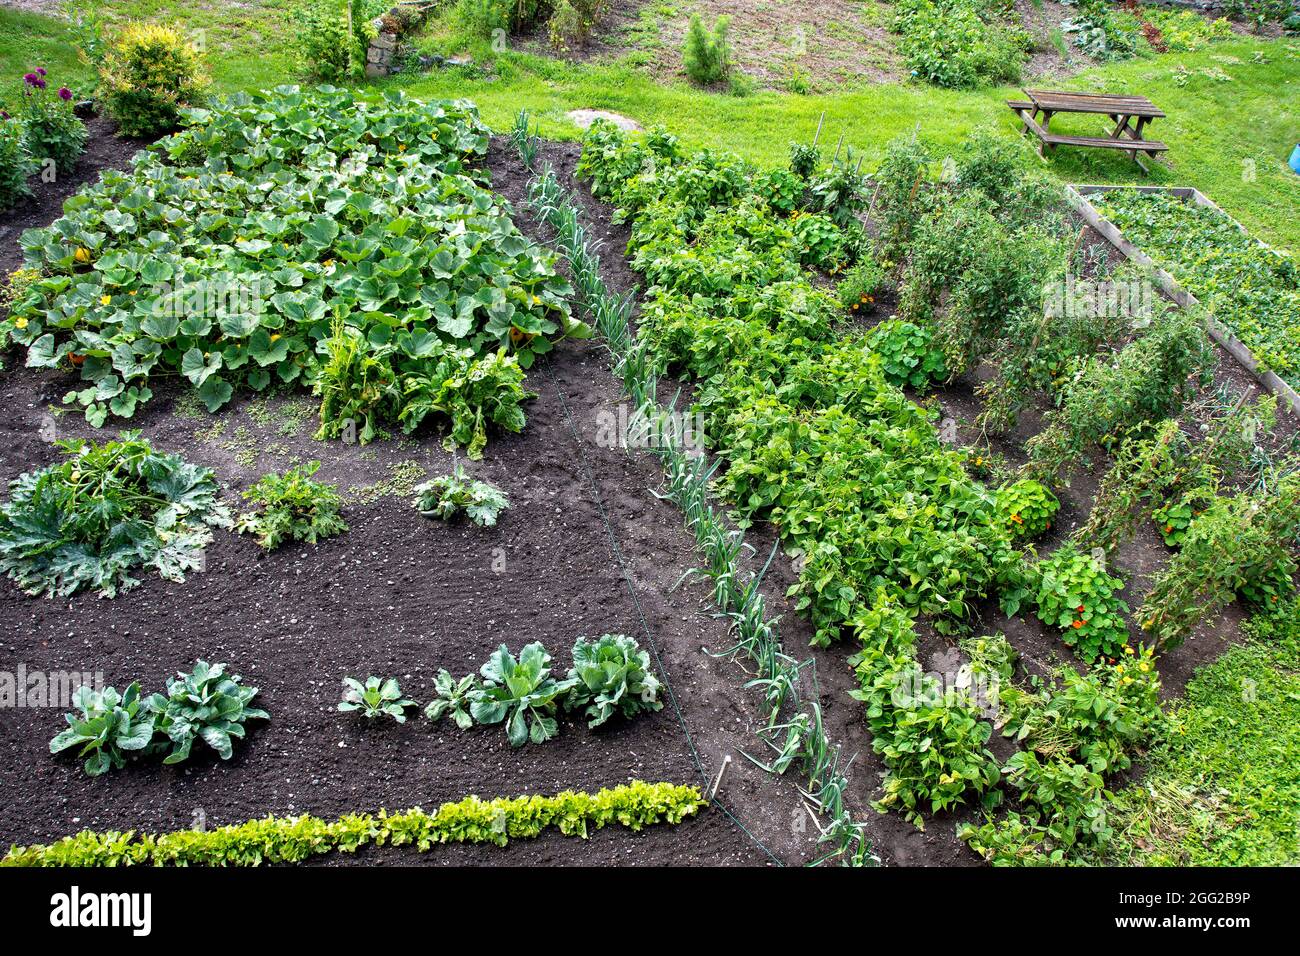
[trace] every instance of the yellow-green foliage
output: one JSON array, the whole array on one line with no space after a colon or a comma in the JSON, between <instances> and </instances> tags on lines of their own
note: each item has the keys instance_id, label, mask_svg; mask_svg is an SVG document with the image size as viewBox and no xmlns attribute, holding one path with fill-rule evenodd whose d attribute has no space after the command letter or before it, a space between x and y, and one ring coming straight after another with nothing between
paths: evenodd
<instances>
[{"instance_id":1,"label":"yellow-green foliage","mask_svg":"<svg viewBox=\"0 0 1300 956\"><path fill-rule=\"evenodd\" d=\"M330 823L314 816L269 817L207 831L189 830L157 835L113 831L98 833L87 830L47 845L11 848L0 866L118 866L151 865L257 866L266 863L292 863L335 850L352 852L365 845L412 845L422 852L449 842L490 843L505 847L511 838L533 838L550 825L558 828L564 835L587 837L589 831L615 823L636 831L659 822L677 824L706 805L697 787L636 781L595 793L565 791L553 796L526 796L485 801L475 796L443 805L430 815L418 807L402 813L350 814Z\"/></svg>"},{"instance_id":2,"label":"yellow-green foliage","mask_svg":"<svg viewBox=\"0 0 1300 956\"><path fill-rule=\"evenodd\" d=\"M202 106L204 88L208 85L200 52L178 29L155 24L133 23L127 25L112 44L100 73L101 94L108 111L117 122L121 131L130 136L152 136L173 131L180 125L180 109Z\"/></svg>"}]
</instances>

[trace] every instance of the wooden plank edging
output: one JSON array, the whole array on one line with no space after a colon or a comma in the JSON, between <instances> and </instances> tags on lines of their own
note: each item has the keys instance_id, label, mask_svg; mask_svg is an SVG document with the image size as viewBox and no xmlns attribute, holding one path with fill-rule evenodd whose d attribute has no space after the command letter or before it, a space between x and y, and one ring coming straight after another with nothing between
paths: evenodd
<instances>
[{"instance_id":1,"label":"wooden plank edging","mask_svg":"<svg viewBox=\"0 0 1300 956\"><path fill-rule=\"evenodd\" d=\"M1151 270L1162 290L1181 307L1188 308L1200 305L1199 300L1180 285L1172 275L1157 265L1153 259L1126 239L1117 226L1105 219L1086 197L1090 194L1126 189L1135 189L1141 192L1163 192L1218 211L1244 234L1249 235L1246 229L1195 188L1185 187L1084 185L1066 185L1065 192L1067 201L1091 226L1127 258ZM1285 400L1292 414L1300 414L1300 394L1272 371L1262 370L1259 362L1247 346L1243 343L1220 321L1207 310L1206 327L1210 335L1267 390Z\"/></svg>"}]
</instances>

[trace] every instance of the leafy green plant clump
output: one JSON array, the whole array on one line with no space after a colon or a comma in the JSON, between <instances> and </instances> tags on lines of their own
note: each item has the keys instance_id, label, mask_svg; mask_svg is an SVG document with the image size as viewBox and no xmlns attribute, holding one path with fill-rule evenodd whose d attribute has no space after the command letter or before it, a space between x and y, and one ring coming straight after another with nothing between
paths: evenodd
<instances>
[{"instance_id":1,"label":"leafy green plant clump","mask_svg":"<svg viewBox=\"0 0 1300 956\"><path fill-rule=\"evenodd\" d=\"M708 805L697 787L636 781L593 793L567 791L551 796L536 795L482 800L475 796L443 804L431 814L418 808L402 813L354 813L329 823L313 816L269 817L209 830L188 830L159 834L83 831L50 844L11 848L0 862L0 866L253 866L299 862L332 851L351 852L368 845L411 846L422 852L447 843L484 843L505 847L511 839L533 838L551 826L566 835L586 838L591 830L617 824L636 831L657 823L676 824Z\"/></svg>"},{"instance_id":2,"label":"leafy green plant clump","mask_svg":"<svg viewBox=\"0 0 1300 956\"><path fill-rule=\"evenodd\" d=\"M573 679L558 681L551 677L551 655L539 641L525 645L517 659L503 643L480 670L484 683L471 692L471 714L476 722L484 724L506 723L507 737L512 747L519 747L530 740L534 743L542 743L558 734L556 715L557 703L574 685Z\"/></svg>"},{"instance_id":3,"label":"leafy green plant clump","mask_svg":"<svg viewBox=\"0 0 1300 956\"><path fill-rule=\"evenodd\" d=\"M163 764L175 764L187 760L196 741L201 740L215 751L222 760L229 760L233 752L233 740L246 737L244 723L251 719L270 719L266 711L248 706L258 692L257 688L242 685L240 675L226 675L226 664L212 664L199 660L191 673L178 673L177 678L167 680L167 694L154 694L148 700L155 734L166 738L171 749ZM157 749L167 749L165 742Z\"/></svg>"},{"instance_id":4,"label":"leafy green plant clump","mask_svg":"<svg viewBox=\"0 0 1300 956\"><path fill-rule=\"evenodd\" d=\"M99 776L109 770L124 767L127 753L144 751L154 737L153 717L140 695L140 685L134 682L122 693L111 687L99 692L83 685L72 695L72 706L79 712L64 715L69 727L54 737L49 744L50 754L57 754L74 747L81 747L76 756L85 758L84 768L87 776Z\"/></svg>"},{"instance_id":5,"label":"leafy green plant clump","mask_svg":"<svg viewBox=\"0 0 1300 956\"><path fill-rule=\"evenodd\" d=\"M168 752L163 764L177 764L189 759L194 743L200 740L214 750L223 761L232 758L234 740L246 737L245 723L252 719L270 719L265 711L249 706L259 689L242 685L240 675L226 675L227 664L198 661L190 673L181 672L167 683L167 693L142 697L139 682L132 683L122 694L110 687L100 692L84 685L73 694L72 703L79 713L64 714L69 728L55 736L48 747L53 755L79 745L78 757L86 757L84 768L87 774L94 777L125 765L126 756L132 753L149 754Z\"/></svg>"},{"instance_id":6,"label":"leafy green plant clump","mask_svg":"<svg viewBox=\"0 0 1300 956\"><path fill-rule=\"evenodd\" d=\"M67 596L88 587L109 598L140 583L131 573L143 567L170 581L183 582L186 572L203 567L203 549L212 541L211 527L231 527L229 511L216 500L219 489L212 471L188 463L178 456L156 452L147 441L127 432L121 440L98 445L74 439L55 443L64 456L63 462L20 476L11 483L9 500L0 506L0 567L27 595Z\"/></svg>"},{"instance_id":7,"label":"leafy green plant clump","mask_svg":"<svg viewBox=\"0 0 1300 956\"><path fill-rule=\"evenodd\" d=\"M58 176L69 175L83 150L87 136L85 125L75 113L73 102L74 93L66 86L54 87L47 70L38 67L35 71L25 74L16 94L5 99L7 119L15 119L21 126L27 152L37 164L52 163L51 172Z\"/></svg>"},{"instance_id":8,"label":"leafy green plant clump","mask_svg":"<svg viewBox=\"0 0 1300 956\"><path fill-rule=\"evenodd\" d=\"M572 651L574 664L567 675L572 685L565 698L565 708L571 710L585 709L589 728L601 726L617 713L628 719L639 713L657 711L663 706L659 696L660 685L652 667L648 653L630 636L605 634L595 641L579 638Z\"/></svg>"},{"instance_id":9,"label":"leafy green plant clump","mask_svg":"<svg viewBox=\"0 0 1300 956\"><path fill-rule=\"evenodd\" d=\"M460 730L468 730L473 724L473 719L470 709L475 689L479 685L475 674L466 675L458 681L446 669L440 669L435 680L434 690L435 699L428 704L425 710L426 717L435 723L449 715Z\"/></svg>"},{"instance_id":10,"label":"leafy green plant clump","mask_svg":"<svg viewBox=\"0 0 1300 956\"><path fill-rule=\"evenodd\" d=\"M21 121L12 117L0 118L0 210L6 210L31 194L27 179L37 170L37 165L27 146L25 132ZM7 334L0 332L0 342L8 338Z\"/></svg>"},{"instance_id":11,"label":"leafy green plant clump","mask_svg":"<svg viewBox=\"0 0 1300 956\"><path fill-rule=\"evenodd\" d=\"M1017 81L1030 48L1030 39L1023 29L1011 25L998 11L996 6L981 5L969 0L905 0L895 6L896 14L892 30L900 35L898 48L915 77L938 87L968 88L980 85Z\"/></svg>"},{"instance_id":12,"label":"leafy green plant clump","mask_svg":"<svg viewBox=\"0 0 1300 956\"><path fill-rule=\"evenodd\" d=\"M501 512L510 506L505 493L492 484L469 477L458 465L451 475L438 476L415 487L414 506L426 517L450 520L463 513L478 526L494 526Z\"/></svg>"},{"instance_id":13,"label":"leafy green plant clump","mask_svg":"<svg viewBox=\"0 0 1300 956\"><path fill-rule=\"evenodd\" d=\"M1040 536L1050 529L1053 519L1060 507L1060 502L1052 492L1039 482L1032 479L1022 479L996 489L995 498L999 514L1015 538L1033 539Z\"/></svg>"},{"instance_id":14,"label":"leafy green plant clump","mask_svg":"<svg viewBox=\"0 0 1300 956\"><path fill-rule=\"evenodd\" d=\"M874 327L866 338L874 352L880 356L882 372L890 383L898 387L907 386L923 391L927 389L935 382L943 380L948 373L944 352L935 344L933 332L926 326L916 324L900 319L889 319Z\"/></svg>"},{"instance_id":15,"label":"leafy green plant clump","mask_svg":"<svg viewBox=\"0 0 1300 956\"><path fill-rule=\"evenodd\" d=\"M1130 609L1117 595L1124 585L1122 580L1109 574L1093 556L1080 551L1068 542L1037 564L1038 585L1035 603L1037 617L1047 625L1063 629L1062 639L1073 648L1082 660L1090 663L1101 657L1114 658L1121 654L1129 638L1123 615Z\"/></svg>"},{"instance_id":16,"label":"leafy green plant clump","mask_svg":"<svg viewBox=\"0 0 1300 956\"><path fill-rule=\"evenodd\" d=\"M416 705L415 701L403 696L398 681L394 678L382 679L373 675L366 678L364 683L350 677L343 679L346 687L343 699L336 708L341 712L359 712L368 719L384 716L392 717L397 723L404 723L406 719L405 710Z\"/></svg>"},{"instance_id":17,"label":"leafy green plant clump","mask_svg":"<svg viewBox=\"0 0 1300 956\"><path fill-rule=\"evenodd\" d=\"M690 20L683 53L683 68L692 82L702 86L712 86L726 78L731 68L728 35L730 16L718 16L711 31L704 24L699 15L695 13Z\"/></svg>"},{"instance_id":18,"label":"leafy green plant clump","mask_svg":"<svg viewBox=\"0 0 1300 956\"><path fill-rule=\"evenodd\" d=\"M886 272L873 255L864 257L844 272L836 287L836 295L842 308L852 312L871 312L874 308L876 298L886 284Z\"/></svg>"},{"instance_id":19,"label":"leafy green plant clump","mask_svg":"<svg viewBox=\"0 0 1300 956\"><path fill-rule=\"evenodd\" d=\"M99 91L105 107L124 135L136 137L152 137L178 129L184 109L202 106L209 81L199 49L176 28L157 24L128 23L109 45L99 76Z\"/></svg>"},{"instance_id":20,"label":"leafy green plant clump","mask_svg":"<svg viewBox=\"0 0 1300 956\"><path fill-rule=\"evenodd\" d=\"M27 349L27 365L76 372L84 385L64 398L98 427L112 414L128 418L151 397L150 376L179 373L213 412L227 403L237 387L261 392L276 384L309 384L321 398L321 436L367 442L390 420L409 432L438 415L452 425L448 440L480 456L490 425L517 432L524 425L522 373L564 335L586 336L590 330L569 315L570 285L555 271L555 259L519 233L503 200L484 188L469 163L487 152L488 134L470 103L422 103L396 92L372 102L326 86L310 92L283 86L272 93L234 94L210 108L185 112L188 128L138 155L130 171L110 171L65 204L64 216L47 229L29 230L21 238L28 266L42 271L2 326Z\"/></svg>"},{"instance_id":21,"label":"leafy green plant clump","mask_svg":"<svg viewBox=\"0 0 1300 956\"><path fill-rule=\"evenodd\" d=\"M1267 247L1242 231L1229 217L1214 208L1198 206L1169 195L1122 189L1105 194L1097 204L1101 214L1121 229L1127 239L1165 268L1251 350L1258 360L1294 387L1300 387L1300 269L1292 258Z\"/></svg>"},{"instance_id":22,"label":"leafy green plant clump","mask_svg":"<svg viewBox=\"0 0 1300 956\"><path fill-rule=\"evenodd\" d=\"M237 532L255 535L260 546L267 550L274 550L290 539L315 544L319 541L345 532L349 528L341 516L342 499L334 485L311 480L320 465L319 461L293 467L283 474L272 473L264 476L243 493L245 499L259 505L261 509L241 514L236 525Z\"/></svg>"}]
</instances>

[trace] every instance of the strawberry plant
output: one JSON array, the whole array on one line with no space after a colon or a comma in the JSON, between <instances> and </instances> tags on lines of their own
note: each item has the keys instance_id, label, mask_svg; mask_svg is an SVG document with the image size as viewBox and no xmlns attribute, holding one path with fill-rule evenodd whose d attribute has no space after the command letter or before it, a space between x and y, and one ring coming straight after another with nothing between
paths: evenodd
<instances>
[{"instance_id":1,"label":"strawberry plant","mask_svg":"<svg viewBox=\"0 0 1300 956\"><path fill-rule=\"evenodd\" d=\"M573 666L567 676L572 686L564 700L566 710L585 709L589 728L600 726L617 713L628 719L641 712L660 710L662 706L659 696L660 685L651 665L649 656L631 636L606 634L593 642L580 637L573 647Z\"/></svg>"},{"instance_id":2,"label":"strawberry plant","mask_svg":"<svg viewBox=\"0 0 1300 956\"><path fill-rule=\"evenodd\" d=\"M414 701L403 696L397 680L393 678L384 679L371 675L363 683L351 677L344 678L345 690L343 700L336 706L339 712L359 712L368 719L385 716L392 717L398 724L406 721L405 710L416 705Z\"/></svg>"},{"instance_id":3,"label":"strawberry plant","mask_svg":"<svg viewBox=\"0 0 1300 956\"><path fill-rule=\"evenodd\" d=\"M995 502L999 514L1014 538L1034 539L1040 536L1050 529L1052 521L1060 506L1059 500L1042 484L1032 479L1022 479L1000 487L995 493Z\"/></svg>"},{"instance_id":4,"label":"strawberry plant","mask_svg":"<svg viewBox=\"0 0 1300 956\"><path fill-rule=\"evenodd\" d=\"M158 452L133 433L124 433L122 440L98 445L78 440L56 442L64 461L20 476L10 484L10 499L0 506L0 567L27 595L68 596L88 587L108 598L141 583L131 573L143 567L170 581L184 582L186 572L202 567L204 549L212 540L211 527L230 527L230 513L217 501L218 486L212 471L187 463L178 456Z\"/></svg>"},{"instance_id":5,"label":"strawberry plant","mask_svg":"<svg viewBox=\"0 0 1300 956\"><path fill-rule=\"evenodd\" d=\"M504 643L479 670L484 683L471 692L471 714L476 722L484 724L506 723L507 737L512 747L519 747L530 741L540 744L559 734L556 716L557 701L573 687L573 680L557 681L551 677L551 656L539 641L524 646L517 660Z\"/></svg>"},{"instance_id":6,"label":"strawberry plant","mask_svg":"<svg viewBox=\"0 0 1300 956\"><path fill-rule=\"evenodd\" d=\"M342 500L335 486L311 480L319 467L319 461L296 466L282 474L272 473L262 477L242 494L247 500L261 506L259 510L241 514L236 525L237 532L255 534L259 543L265 550L273 550L289 539L313 544L346 531L348 526L340 515Z\"/></svg>"},{"instance_id":7,"label":"strawberry plant","mask_svg":"<svg viewBox=\"0 0 1300 956\"><path fill-rule=\"evenodd\" d=\"M155 732L170 743L171 751L164 759L164 764L175 764L187 760L196 741L201 740L216 752L222 760L229 760L233 752L233 740L245 738L245 722L252 719L270 719L265 711L247 706L258 693L258 688L243 686L239 675L227 676L225 664L209 664L200 659L190 673L179 673L177 678L167 680L167 694L154 694L147 701ZM160 751L167 748L166 742L154 746Z\"/></svg>"},{"instance_id":8,"label":"strawberry plant","mask_svg":"<svg viewBox=\"0 0 1300 956\"><path fill-rule=\"evenodd\" d=\"M436 723L449 714L459 729L466 730L472 726L473 720L470 710L473 694L478 685L476 675L470 674L456 681L446 669L440 669L435 679L434 691L435 699L428 704L424 714L432 721Z\"/></svg>"},{"instance_id":9,"label":"strawberry plant","mask_svg":"<svg viewBox=\"0 0 1300 956\"><path fill-rule=\"evenodd\" d=\"M1068 542L1035 566L1039 583L1035 603L1037 616L1044 624L1062 629L1062 640L1073 648L1082 660L1090 663L1101 656L1115 658L1127 644L1129 635L1123 617L1129 607L1116 595L1123 587L1123 581L1111 575L1091 555L1083 553Z\"/></svg>"},{"instance_id":10,"label":"strawberry plant","mask_svg":"<svg viewBox=\"0 0 1300 956\"><path fill-rule=\"evenodd\" d=\"M122 693L111 687L99 692L83 685L73 694L72 705L78 712L64 715L68 728L54 737L49 744L50 754L57 754L79 745L78 757L85 757L84 769L88 776L98 776L109 770L123 767L127 754L141 752L149 745L154 733L152 719L141 698L139 683L133 683Z\"/></svg>"},{"instance_id":11,"label":"strawberry plant","mask_svg":"<svg viewBox=\"0 0 1300 956\"><path fill-rule=\"evenodd\" d=\"M449 520L462 513L478 526L494 526L500 513L510 505L504 492L490 483L470 478L461 467L457 466L452 474L436 477L415 487L414 505L423 516Z\"/></svg>"}]
</instances>

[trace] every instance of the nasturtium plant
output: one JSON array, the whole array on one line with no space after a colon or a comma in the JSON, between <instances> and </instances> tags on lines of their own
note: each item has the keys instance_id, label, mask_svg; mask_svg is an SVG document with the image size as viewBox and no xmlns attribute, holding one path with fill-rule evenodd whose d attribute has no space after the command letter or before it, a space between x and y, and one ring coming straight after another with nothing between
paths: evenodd
<instances>
[{"instance_id":1,"label":"nasturtium plant","mask_svg":"<svg viewBox=\"0 0 1300 956\"><path fill-rule=\"evenodd\" d=\"M948 377L944 353L934 342L934 334L928 326L916 324L899 319L889 319L874 327L868 335L868 341L873 351L880 355L882 371L891 384L898 386L909 386L918 390L927 390L931 384Z\"/></svg>"},{"instance_id":2,"label":"nasturtium plant","mask_svg":"<svg viewBox=\"0 0 1300 956\"><path fill-rule=\"evenodd\" d=\"M155 451L150 444L133 433L124 433L121 440L98 445L78 440L56 442L64 461L17 477L10 485L10 499L0 506L0 567L27 595L66 596L88 587L109 598L140 583L131 573L143 567L170 581L184 581L186 572L203 567L203 549L212 541L211 527L230 527L230 513L217 499L219 487L211 470L190 464L178 456Z\"/></svg>"},{"instance_id":3,"label":"nasturtium plant","mask_svg":"<svg viewBox=\"0 0 1300 956\"><path fill-rule=\"evenodd\" d=\"M1034 539L1040 536L1050 529L1052 521L1060 506L1060 502L1053 493L1038 481L1031 479L1022 479L997 488L995 498L998 514L1014 538Z\"/></svg>"},{"instance_id":4,"label":"nasturtium plant","mask_svg":"<svg viewBox=\"0 0 1300 956\"><path fill-rule=\"evenodd\" d=\"M648 653L630 636L605 634L595 641L579 638L572 650L574 664L568 675L572 685L565 699L565 710L584 709L590 729L600 726L617 713L628 719L644 711L657 711L663 707L659 697L660 683L655 675Z\"/></svg>"},{"instance_id":5,"label":"nasturtium plant","mask_svg":"<svg viewBox=\"0 0 1300 956\"><path fill-rule=\"evenodd\" d=\"M1130 609L1117 595L1123 587L1123 580L1108 574L1105 566L1092 556L1067 543L1039 562L1036 567L1039 583L1035 600L1037 617L1045 624L1062 629L1061 639L1073 648L1083 661L1090 663L1101 657L1113 658L1121 654L1130 639L1123 615Z\"/></svg>"},{"instance_id":6,"label":"nasturtium plant","mask_svg":"<svg viewBox=\"0 0 1300 956\"><path fill-rule=\"evenodd\" d=\"M555 681L551 676L551 656L539 641L524 646L517 659L503 643L480 669L484 684L472 691L471 715L476 722L484 724L505 723L511 747L519 747L527 742L542 743L559 734L556 716L557 700L570 690L574 680Z\"/></svg>"},{"instance_id":7,"label":"nasturtium plant","mask_svg":"<svg viewBox=\"0 0 1300 956\"><path fill-rule=\"evenodd\" d=\"M363 683L351 677L344 678L345 694L337 709L341 712L358 712L370 719L388 715L400 724L406 721L405 709L416 706L416 702L403 696L398 681L394 678L382 679L372 675Z\"/></svg>"},{"instance_id":8,"label":"nasturtium plant","mask_svg":"<svg viewBox=\"0 0 1300 956\"><path fill-rule=\"evenodd\" d=\"M155 745L159 751L171 748L163 763L174 764L187 760L196 741L200 740L216 752L222 760L229 760L233 752L233 741L246 737L245 722L254 719L270 719L267 711L248 706L258 692L258 688L243 686L241 676L226 674L227 665L222 663L210 664L200 659L190 673L182 672L167 681L167 694L153 694L147 701L152 716L154 732L166 740Z\"/></svg>"},{"instance_id":9,"label":"nasturtium plant","mask_svg":"<svg viewBox=\"0 0 1300 956\"><path fill-rule=\"evenodd\" d=\"M149 744L154 734L152 717L143 706L139 683L131 683L122 694L110 687L98 692L87 686L80 687L73 695L71 703L77 712L64 715L69 727L50 740L50 753L57 754L74 747L80 747L76 756L85 757L84 770L90 776L98 776L109 770L123 767L127 754L143 751Z\"/></svg>"},{"instance_id":10,"label":"nasturtium plant","mask_svg":"<svg viewBox=\"0 0 1300 956\"><path fill-rule=\"evenodd\" d=\"M95 425L132 414L152 397L150 382L160 373L185 378L210 410L221 409L238 389L264 390L275 384L307 383L334 359L325 345L340 318L372 349L382 349L395 382L370 381L394 404L380 409L397 420L408 377L443 375L436 383L421 383L430 411L452 403L440 388L464 363L444 368L438 361L446 350L467 350L475 359L499 355L525 370L560 337L590 334L569 312L570 284L556 270L556 257L530 241L514 226L506 203L481 185L482 176L468 164L486 154L488 134L470 103L424 102L393 92L373 102L327 86L309 92L283 86L272 92L232 95L209 108L185 111L187 128L137 155L130 171L109 171L65 203L64 215L47 228L26 231L21 238L27 265L43 274L14 305L4 327L27 351L27 365L75 372L81 383L64 397ZM486 400L470 395L454 422L460 443L481 442L483 420L521 428L522 411L483 413ZM360 407L330 406L322 417L325 432L371 407L362 394ZM356 426L370 435L379 426L368 418ZM449 389L464 398L467 385Z\"/></svg>"}]
</instances>

